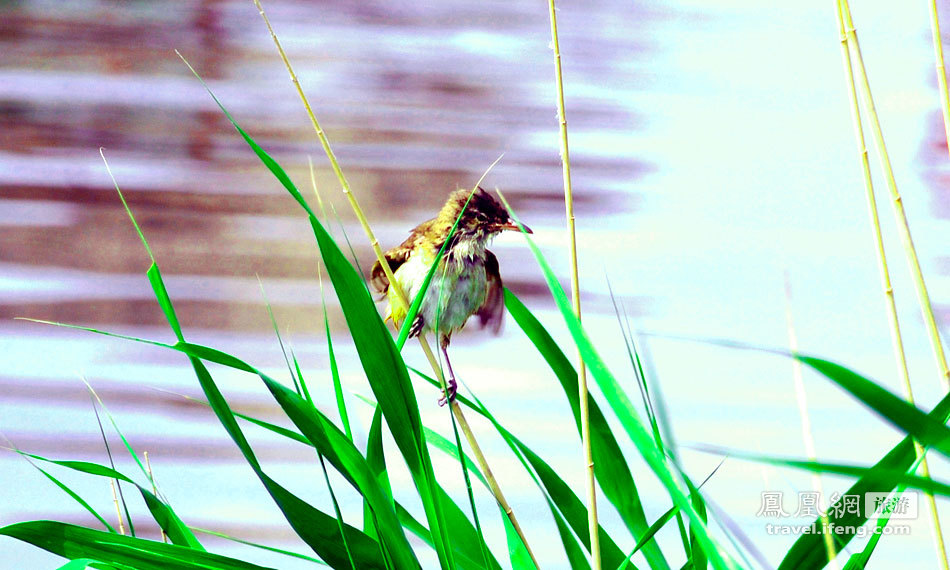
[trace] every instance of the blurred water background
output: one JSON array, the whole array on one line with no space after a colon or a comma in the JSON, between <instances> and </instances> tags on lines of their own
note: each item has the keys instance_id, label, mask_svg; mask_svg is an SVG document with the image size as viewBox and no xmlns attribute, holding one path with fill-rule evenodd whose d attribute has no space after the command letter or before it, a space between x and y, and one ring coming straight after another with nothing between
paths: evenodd
<instances>
[{"instance_id":1,"label":"blurred water background","mask_svg":"<svg viewBox=\"0 0 950 570\"><path fill-rule=\"evenodd\" d=\"M246 130L282 163L300 188L309 188L308 156L314 159L317 185L339 215L365 271L373 259L251 0L136 2L0 1L0 432L22 449L56 458L107 462L83 377L96 388L135 448L149 453L159 485L187 523L306 553L209 410L178 395L201 396L189 364L179 353L12 319L26 317L75 323L158 340L172 340L143 273L149 264L97 154L101 147L152 245L189 340L229 351L281 378L288 376L257 285L259 274L278 320L328 414L335 415L322 325L315 245L301 211L243 143L172 50L184 53ZM573 164L585 321L612 369L636 393L609 295L608 281L637 329L787 347L783 273L791 284L791 310L802 350L842 362L899 393L843 81L833 2L781 5L733 0L602 1L558 3ZM504 190L566 283L567 270L549 24L542 2L311 2L275 0L265 5L349 179L384 247L400 242L410 227L434 214L450 189L471 185L501 152L507 153L485 182ZM940 118L925 3L854 2L854 13L899 184L944 334L950 310L948 157ZM646 344L680 444L706 443L790 456L804 455L789 360L653 337ZM547 458L576 489L583 489L580 454L568 408L554 377L511 321L500 338L460 334L452 347L454 368L506 425ZM899 434L817 376L805 374L819 458L870 465L899 440ZM769 535L759 512L762 491L784 491L788 511L811 484L807 474L728 460L704 489L775 564L794 539ZM0 524L39 518L96 523L15 453L0 453ZM487 425L473 425L545 568L564 567L554 528L538 493ZM941 391L901 251L888 247L918 403L929 410ZM247 427L247 431L269 474L329 511L320 469L308 450ZM519 236L502 236L494 244L506 284L569 346L535 264ZM935 567L928 520L922 513L909 536L883 540L871 568ZM353 394L371 395L330 291L331 326L362 445L371 410ZM215 368L215 378L238 410L279 422L277 409L256 378ZM12 539L0 539L0 568L55 568L58 558ZM312 565L209 538L210 549L284 569ZM670 502L641 463L634 461L649 521L664 513ZM111 512L111 492L102 480L61 473L103 512ZM426 423L449 434L436 391L419 383L417 390ZM497 511L484 492L478 501L491 541L505 551ZM684 461L694 480L703 480L720 458L684 450ZM464 497L456 463L435 454L440 479L458 498ZM361 520L361 504L335 479L348 523ZM875 168L887 240L898 243L884 187ZM604 506L606 523L625 550L635 544ZM674 562L678 538L673 524L658 536ZM847 489L847 479L825 478L826 493ZM934 476L950 480L946 461L933 458ZM404 356L422 369L425 361L411 343ZM394 485L407 489L408 477L396 469ZM139 515L139 534L158 536ZM136 473L123 457L119 469Z\"/></svg>"}]
</instances>

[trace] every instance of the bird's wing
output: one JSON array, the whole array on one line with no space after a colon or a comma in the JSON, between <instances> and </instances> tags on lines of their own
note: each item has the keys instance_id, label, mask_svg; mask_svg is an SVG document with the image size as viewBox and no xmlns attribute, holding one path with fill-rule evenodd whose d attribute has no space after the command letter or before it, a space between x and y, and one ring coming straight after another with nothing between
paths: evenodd
<instances>
[{"instance_id":1,"label":"bird's wing","mask_svg":"<svg viewBox=\"0 0 950 570\"><path fill-rule=\"evenodd\" d=\"M394 272L408 259L417 242L428 228L435 220L429 220L420 224L412 230L409 237L404 242L397 246L386 251L384 255L389 264L391 270ZM382 293L387 293L389 286L389 281L384 270L378 260L373 265L371 271L370 283L377 292Z\"/></svg>"},{"instance_id":2,"label":"bird's wing","mask_svg":"<svg viewBox=\"0 0 950 570\"><path fill-rule=\"evenodd\" d=\"M504 321L504 295L502 281L500 274L498 261L495 255L490 251L486 250L485 268L487 281L487 293L485 302L476 310L482 328L489 328L493 334L499 334Z\"/></svg>"}]
</instances>

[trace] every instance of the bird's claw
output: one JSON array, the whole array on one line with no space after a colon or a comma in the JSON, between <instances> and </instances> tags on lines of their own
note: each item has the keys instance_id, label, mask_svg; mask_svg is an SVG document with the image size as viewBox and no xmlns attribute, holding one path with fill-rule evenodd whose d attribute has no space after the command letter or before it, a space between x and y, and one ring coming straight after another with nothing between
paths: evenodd
<instances>
[{"instance_id":1,"label":"bird's claw","mask_svg":"<svg viewBox=\"0 0 950 570\"><path fill-rule=\"evenodd\" d=\"M444 392L444 395L440 398L439 403L440 408L450 402L454 401L457 390L457 385L456 380L452 379L447 383L447 388Z\"/></svg>"}]
</instances>

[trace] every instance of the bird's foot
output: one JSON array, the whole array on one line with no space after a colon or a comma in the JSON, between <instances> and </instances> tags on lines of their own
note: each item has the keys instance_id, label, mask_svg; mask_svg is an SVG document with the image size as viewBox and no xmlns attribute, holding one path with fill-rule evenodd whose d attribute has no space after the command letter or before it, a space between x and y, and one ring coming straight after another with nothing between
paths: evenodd
<instances>
[{"instance_id":1,"label":"bird's foot","mask_svg":"<svg viewBox=\"0 0 950 570\"><path fill-rule=\"evenodd\" d=\"M447 384L447 388L444 392L443 396L438 402L440 407L445 405L450 402L454 401L457 390L457 384L454 379L450 379Z\"/></svg>"}]
</instances>

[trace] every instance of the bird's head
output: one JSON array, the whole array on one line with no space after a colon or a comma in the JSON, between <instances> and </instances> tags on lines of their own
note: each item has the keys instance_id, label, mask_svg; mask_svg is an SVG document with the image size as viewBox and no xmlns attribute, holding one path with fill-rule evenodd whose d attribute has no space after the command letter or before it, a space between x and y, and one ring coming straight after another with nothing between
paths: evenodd
<instances>
[{"instance_id":1,"label":"bird's head","mask_svg":"<svg viewBox=\"0 0 950 570\"><path fill-rule=\"evenodd\" d=\"M461 214L456 232L459 239L467 239L486 240L503 231L508 230L518 231L519 227L510 216L506 208L489 193L478 186L473 193L468 189L457 190L451 194L439 214L438 220L450 227ZM527 226L523 226L526 232L533 233Z\"/></svg>"}]
</instances>

